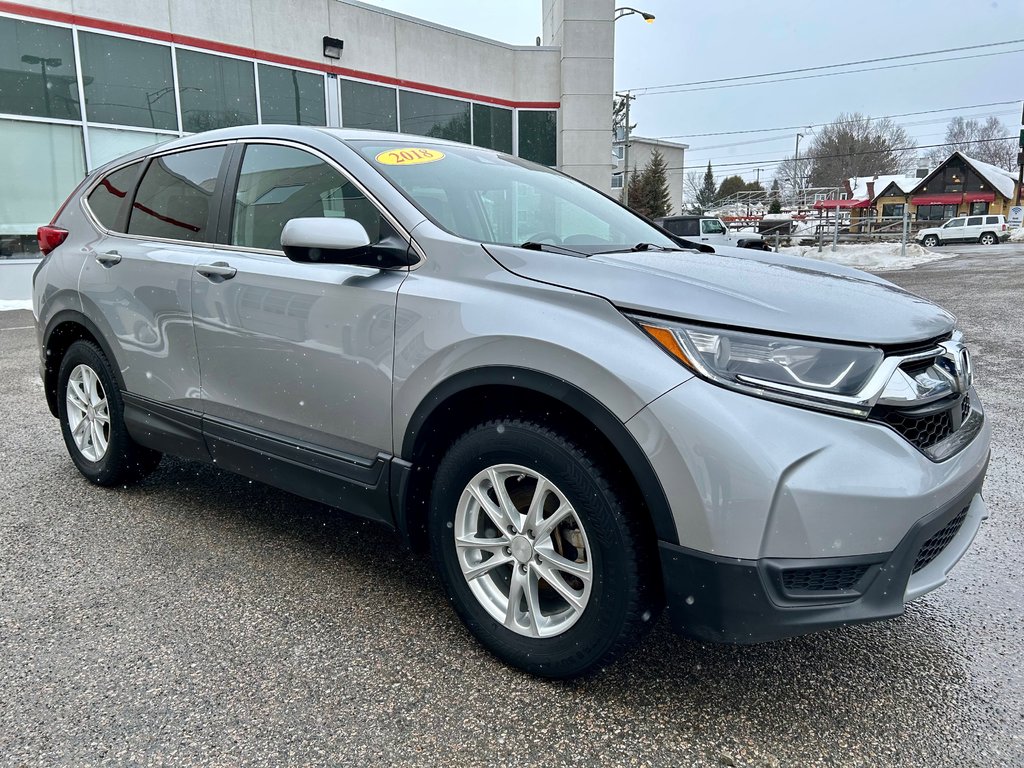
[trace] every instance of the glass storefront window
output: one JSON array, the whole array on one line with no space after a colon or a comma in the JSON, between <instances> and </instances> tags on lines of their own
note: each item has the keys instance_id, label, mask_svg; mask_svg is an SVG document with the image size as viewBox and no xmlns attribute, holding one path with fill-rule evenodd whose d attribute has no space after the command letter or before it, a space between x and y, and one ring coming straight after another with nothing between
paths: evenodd
<instances>
[{"instance_id":1,"label":"glass storefront window","mask_svg":"<svg viewBox=\"0 0 1024 768\"><path fill-rule=\"evenodd\" d=\"M556 166L556 111L521 111L518 113L519 139L518 155L522 158L548 166Z\"/></svg>"},{"instance_id":2,"label":"glass storefront window","mask_svg":"<svg viewBox=\"0 0 1024 768\"><path fill-rule=\"evenodd\" d=\"M468 143L470 142L470 103L462 101L408 91L400 91L401 128L402 132Z\"/></svg>"},{"instance_id":3,"label":"glass storefront window","mask_svg":"<svg viewBox=\"0 0 1024 768\"><path fill-rule=\"evenodd\" d=\"M257 123L254 67L252 62L193 51L177 49L179 83L183 130L187 132L196 132L237 125Z\"/></svg>"},{"instance_id":4,"label":"glass storefront window","mask_svg":"<svg viewBox=\"0 0 1024 768\"><path fill-rule=\"evenodd\" d=\"M84 150L81 127L9 120L0 120L0 147L19 147L18 152L0 151L0 179L15 180L19 182L0 185L0 258L36 258L40 256L35 238L36 228L49 223L57 210L85 175Z\"/></svg>"},{"instance_id":5,"label":"glass storefront window","mask_svg":"<svg viewBox=\"0 0 1024 768\"><path fill-rule=\"evenodd\" d=\"M341 99L342 125L347 128L352 128L390 131L394 132L398 130L397 117L397 95L395 89L349 80L341 80Z\"/></svg>"},{"instance_id":6,"label":"glass storefront window","mask_svg":"<svg viewBox=\"0 0 1024 768\"><path fill-rule=\"evenodd\" d=\"M89 137L91 168L96 168L114 159L138 149L175 138L171 136L144 132L89 127Z\"/></svg>"},{"instance_id":7,"label":"glass storefront window","mask_svg":"<svg viewBox=\"0 0 1024 768\"><path fill-rule=\"evenodd\" d=\"M326 106L323 76L259 63L260 102L262 122L268 124L309 125L326 126Z\"/></svg>"},{"instance_id":8,"label":"glass storefront window","mask_svg":"<svg viewBox=\"0 0 1024 768\"><path fill-rule=\"evenodd\" d=\"M4 113L75 120L80 119L74 50L71 29L0 17L0 112Z\"/></svg>"},{"instance_id":9,"label":"glass storefront window","mask_svg":"<svg viewBox=\"0 0 1024 768\"><path fill-rule=\"evenodd\" d=\"M87 120L96 122L171 130L178 130L170 48L166 46L83 31L79 33Z\"/></svg>"},{"instance_id":10,"label":"glass storefront window","mask_svg":"<svg viewBox=\"0 0 1024 768\"><path fill-rule=\"evenodd\" d=\"M493 149L510 154L513 152L512 110L478 104L473 104L473 143L478 146Z\"/></svg>"}]
</instances>

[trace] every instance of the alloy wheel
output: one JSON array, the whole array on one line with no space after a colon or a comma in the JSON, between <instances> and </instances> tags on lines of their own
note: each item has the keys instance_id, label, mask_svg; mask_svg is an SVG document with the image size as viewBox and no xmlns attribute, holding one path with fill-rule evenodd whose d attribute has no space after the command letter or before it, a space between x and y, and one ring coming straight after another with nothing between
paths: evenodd
<instances>
[{"instance_id":1,"label":"alloy wheel","mask_svg":"<svg viewBox=\"0 0 1024 768\"><path fill-rule=\"evenodd\" d=\"M589 602L594 574L591 549L581 521L572 504L548 478L534 470L513 463L487 467L471 479L460 496L454 523L454 535L459 564L473 595L490 616L515 633L529 637L552 637L564 633L580 619Z\"/></svg>"},{"instance_id":2,"label":"alloy wheel","mask_svg":"<svg viewBox=\"0 0 1024 768\"><path fill-rule=\"evenodd\" d=\"M110 418L108 401L102 385L96 372L89 365L79 364L72 371L68 379L66 391L67 414L69 427L76 446L83 457L92 462L99 462L107 452L110 438Z\"/></svg>"}]
</instances>

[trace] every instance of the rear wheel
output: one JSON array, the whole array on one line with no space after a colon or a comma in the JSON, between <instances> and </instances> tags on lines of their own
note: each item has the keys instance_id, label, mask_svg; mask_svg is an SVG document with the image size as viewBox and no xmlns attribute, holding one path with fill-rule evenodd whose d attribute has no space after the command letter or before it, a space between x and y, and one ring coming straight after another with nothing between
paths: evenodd
<instances>
[{"instance_id":1,"label":"rear wheel","mask_svg":"<svg viewBox=\"0 0 1024 768\"><path fill-rule=\"evenodd\" d=\"M74 463L84 476L94 483L105 486L128 484L141 478L155 469L162 454L135 443L128 434L123 419L123 402L108 361L97 345L80 339L70 346L61 362L58 378L58 412L65 444Z\"/></svg>"},{"instance_id":2,"label":"rear wheel","mask_svg":"<svg viewBox=\"0 0 1024 768\"><path fill-rule=\"evenodd\" d=\"M983 245L994 245L997 241L996 236L992 233L988 232L982 234L979 241Z\"/></svg>"},{"instance_id":3,"label":"rear wheel","mask_svg":"<svg viewBox=\"0 0 1024 768\"><path fill-rule=\"evenodd\" d=\"M938 237L934 235L927 235L923 240L923 244L925 247L932 248L936 247L939 243Z\"/></svg>"},{"instance_id":4,"label":"rear wheel","mask_svg":"<svg viewBox=\"0 0 1024 768\"><path fill-rule=\"evenodd\" d=\"M637 641L652 624L660 605L656 571L657 554L649 551L639 520L626 512L625 496L614 490L600 469L575 442L538 424L517 420L499 420L476 426L454 443L440 463L435 482L430 514L431 546L435 564L457 613L480 642L507 663L542 676L561 678L578 676L609 663Z\"/></svg>"}]
</instances>

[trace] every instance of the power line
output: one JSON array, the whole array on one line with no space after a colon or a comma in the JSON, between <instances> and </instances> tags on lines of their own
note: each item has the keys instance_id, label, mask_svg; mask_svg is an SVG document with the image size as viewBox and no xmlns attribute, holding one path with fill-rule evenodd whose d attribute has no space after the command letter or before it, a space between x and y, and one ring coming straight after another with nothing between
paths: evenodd
<instances>
[{"instance_id":1,"label":"power line","mask_svg":"<svg viewBox=\"0 0 1024 768\"><path fill-rule=\"evenodd\" d=\"M800 130L807 128L821 127L832 123L806 123L790 126L782 126L775 128L760 128L730 131L668 135L657 137L665 139L680 138L695 138L770 132ZM1008 101L969 105L965 105L947 108L927 110L868 118L873 121L878 120L922 115L943 112L1001 106L1012 104L1017 105L1019 101ZM857 122L856 119L836 122L837 125Z\"/></svg>"},{"instance_id":2,"label":"power line","mask_svg":"<svg viewBox=\"0 0 1024 768\"><path fill-rule=\"evenodd\" d=\"M634 91L625 91L639 96L644 95L650 96L716 90L757 85L763 85L844 75L901 68L953 61L957 61L1002 55L1024 51L1024 47L1003 51L937 59L927 61L906 63L850 70L839 72L832 72L752 82L730 83L692 88L681 88L659 91L654 93L644 92L648 89L638 89Z\"/></svg>"},{"instance_id":3,"label":"power line","mask_svg":"<svg viewBox=\"0 0 1024 768\"><path fill-rule=\"evenodd\" d=\"M857 157L944 147L953 146L960 142L945 142L943 143L902 147L892 147L884 149L826 155L808 155L799 158L800 162L848 157ZM713 168L741 166L746 167L752 166L777 165L790 161L792 158L766 160L713 164ZM1017 136L1005 136L986 139L980 139L970 142L974 144L1010 140L1018 138ZM706 168L706 162L699 165L669 167L665 170L696 170Z\"/></svg>"},{"instance_id":4,"label":"power line","mask_svg":"<svg viewBox=\"0 0 1024 768\"><path fill-rule=\"evenodd\" d=\"M942 54L1022 43L1024 39L1016 39L1007 41L965 46L908 54L853 61L849 62L764 73L707 80L647 87L638 89L631 89L631 91L646 91L730 82L741 80L792 74L853 66Z\"/></svg>"},{"instance_id":5,"label":"power line","mask_svg":"<svg viewBox=\"0 0 1024 768\"><path fill-rule=\"evenodd\" d=\"M791 133L782 133L777 136L716 145L711 145L699 147L687 147L687 153L705 152L720 149L763 143L768 143L780 141L791 141L793 137ZM958 116L967 119L987 117L999 117L1017 114L1017 110L989 113L978 113ZM939 123L949 118L934 119L897 124L901 128L917 127ZM852 121L841 121L835 125L845 124ZM871 118L871 120L877 120L885 118ZM830 123L822 125L833 125Z\"/></svg>"}]
</instances>

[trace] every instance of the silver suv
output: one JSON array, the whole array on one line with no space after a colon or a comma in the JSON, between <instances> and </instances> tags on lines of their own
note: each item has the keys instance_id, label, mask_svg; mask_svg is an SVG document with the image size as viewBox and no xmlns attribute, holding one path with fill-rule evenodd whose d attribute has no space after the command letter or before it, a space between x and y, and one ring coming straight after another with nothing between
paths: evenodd
<instances>
[{"instance_id":1,"label":"silver suv","mask_svg":"<svg viewBox=\"0 0 1024 768\"><path fill-rule=\"evenodd\" d=\"M687 250L611 199L561 174L495 151L424 138L386 133L262 126L203 133L129 155L90 174L39 236L46 255L34 278L34 302L46 396L76 467L93 483L115 487L147 475L166 453L211 463L392 527L413 550L429 550L455 610L480 642L505 661L540 675L570 678L609 662L642 636L667 604L674 628L701 639L747 643L899 615L907 602L941 585L973 539L987 511L980 494L989 454L989 427L971 382L970 359L950 314L878 277L823 263L741 249Z\"/></svg>"}]
</instances>

